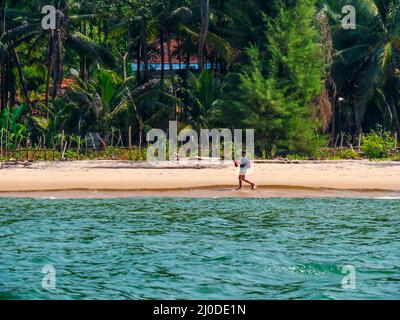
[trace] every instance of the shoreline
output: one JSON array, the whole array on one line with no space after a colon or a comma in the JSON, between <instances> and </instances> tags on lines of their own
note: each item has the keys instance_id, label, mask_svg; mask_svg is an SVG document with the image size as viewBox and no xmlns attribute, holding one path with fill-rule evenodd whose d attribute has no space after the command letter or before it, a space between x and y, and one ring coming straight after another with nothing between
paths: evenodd
<instances>
[{"instance_id":1,"label":"shoreline","mask_svg":"<svg viewBox=\"0 0 400 320\"><path fill-rule=\"evenodd\" d=\"M131 190L133 191L121 190L68 190L34 191L28 192L21 191L17 192L0 192L0 199L9 198L53 199L106 199L129 198L186 198L209 199L239 198L246 199L298 198L341 198L364 199L368 198L377 199L400 199L400 192L392 191L371 191L365 190L361 191L353 190L321 189L308 189L292 187L293 188L262 188L255 191L249 190L245 190L237 191L233 189L223 188L214 189L210 188L183 190Z\"/></svg>"},{"instance_id":2,"label":"shoreline","mask_svg":"<svg viewBox=\"0 0 400 320\"><path fill-rule=\"evenodd\" d=\"M248 173L248 178L256 182L259 189L252 192L247 185L242 191L235 191L237 180L237 170L233 165L215 161L209 163L187 160L176 163L152 163L123 161L90 161L15 163L0 163L0 198L8 197L59 198L109 198L132 197L165 197L224 198L228 197L251 198L263 198L286 197L292 198L333 197L358 198L391 197L395 198L400 197L400 162L375 162L364 160L320 161L255 161L252 168Z\"/></svg>"}]
</instances>

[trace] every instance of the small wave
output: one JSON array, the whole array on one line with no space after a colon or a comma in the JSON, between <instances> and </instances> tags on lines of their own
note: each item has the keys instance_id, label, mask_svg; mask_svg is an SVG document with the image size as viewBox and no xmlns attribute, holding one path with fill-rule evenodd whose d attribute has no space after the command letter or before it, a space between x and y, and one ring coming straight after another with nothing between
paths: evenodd
<instances>
[{"instance_id":1,"label":"small wave","mask_svg":"<svg viewBox=\"0 0 400 320\"><path fill-rule=\"evenodd\" d=\"M399 196L395 197L385 196L383 197L375 197L374 199L389 200L391 200L400 199L400 198Z\"/></svg>"}]
</instances>

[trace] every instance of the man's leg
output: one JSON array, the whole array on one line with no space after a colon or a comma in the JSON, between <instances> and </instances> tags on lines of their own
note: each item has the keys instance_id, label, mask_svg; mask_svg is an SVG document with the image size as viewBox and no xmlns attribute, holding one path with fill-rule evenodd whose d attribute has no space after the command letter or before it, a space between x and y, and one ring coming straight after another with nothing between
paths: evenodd
<instances>
[{"instance_id":1,"label":"man's leg","mask_svg":"<svg viewBox=\"0 0 400 320\"><path fill-rule=\"evenodd\" d=\"M242 182L243 181L251 185L252 189L256 188L255 187L255 183L253 183L246 179L244 175L242 178Z\"/></svg>"},{"instance_id":2,"label":"man's leg","mask_svg":"<svg viewBox=\"0 0 400 320\"><path fill-rule=\"evenodd\" d=\"M242 177L243 176L239 175L239 187L235 190L240 190L242 187Z\"/></svg>"}]
</instances>

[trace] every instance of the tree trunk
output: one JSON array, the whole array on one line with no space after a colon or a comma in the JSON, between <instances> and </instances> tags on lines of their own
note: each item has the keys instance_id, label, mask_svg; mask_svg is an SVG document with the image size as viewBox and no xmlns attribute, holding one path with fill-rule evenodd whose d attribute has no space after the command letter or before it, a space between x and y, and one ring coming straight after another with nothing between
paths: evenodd
<instances>
[{"instance_id":1,"label":"tree trunk","mask_svg":"<svg viewBox=\"0 0 400 320\"><path fill-rule=\"evenodd\" d=\"M50 32L49 37L48 56L47 79L46 80L45 105L48 106L49 98L50 85L52 70L52 44L53 40L52 39L52 35L53 31Z\"/></svg>"},{"instance_id":2,"label":"tree trunk","mask_svg":"<svg viewBox=\"0 0 400 320\"><path fill-rule=\"evenodd\" d=\"M171 78L173 93L175 96L175 92L174 75L173 60L171 46L171 42L169 38L168 37L167 44L167 51L169 67L169 74Z\"/></svg>"},{"instance_id":3,"label":"tree trunk","mask_svg":"<svg viewBox=\"0 0 400 320\"><path fill-rule=\"evenodd\" d=\"M13 106L17 105L17 101L16 96L17 96L16 87L16 80L14 72L9 72L8 75L8 81L9 101L9 107L13 107ZM9 60L9 70L13 70L15 63L15 59L13 55L12 59Z\"/></svg>"},{"instance_id":4,"label":"tree trunk","mask_svg":"<svg viewBox=\"0 0 400 320\"><path fill-rule=\"evenodd\" d=\"M5 57L4 68L4 85L3 83L4 89L4 103L3 107L5 108L9 107L8 102L9 104L9 84L10 70L12 70L11 59L10 61L8 51Z\"/></svg>"},{"instance_id":5,"label":"tree trunk","mask_svg":"<svg viewBox=\"0 0 400 320\"><path fill-rule=\"evenodd\" d=\"M209 0L199 0L200 2L201 25L201 29L199 38L198 55L198 66L200 72L204 69L204 60L205 42L206 36L208 32L209 26Z\"/></svg>"},{"instance_id":6,"label":"tree trunk","mask_svg":"<svg viewBox=\"0 0 400 320\"><path fill-rule=\"evenodd\" d=\"M164 60L165 56L164 43L164 32L162 29L160 36L160 47L161 65L161 80L162 84L164 82L165 74L165 65Z\"/></svg>"},{"instance_id":7,"label":"tree trunk","mask_svg":"<svg viewBox=\"0 0 400 320\"><path fill-rule=\"evenodd\" d=\"M355 105L355 103L353 107L354 112L355 130L356 137L358 137L361 133L362 135L362 131L361 120L360 115Z\"/></svg>"},{"instance_id":8,"label":"tree trunk","mask_svg":"<svg viewBox=\"0 0 400 320\"><path fill-rule=\"evenodd\" d=\"M4 50L2 50L1 59L1 88L0 92L1 98L0 112L4 109L6 108L6 94L7 96L6 89L6 56ZM6 28L6 16L5 14L6 0L0 0L1 5L0 20L0 33L2 36L5 32Z\"/></svg>"},{"instance_id":9,"label":"tree trunk","mask_svg":"<svg viewBox=\"0 0 400 320\"><path fill-rule=\"evenodd\" d=\"M149 62L148 53L147 34L147 24L146 22L143 18L141 21L141 37L140 35L141 41L142 57L144 64L144 75L143 79L145 83L149 81L149 71L148 60Z\"/></svg>"},{"instance_id":10,"label":"tree trunk","mask_svg":"<svg viewBox=\"0 0 400 320\"><path fill-rule=\"evenodd\" d=\"M128 53L127 51L124 55L123 57L122 55L123 69L123 80L125 81L127 78L127 72L126 63L128 55Z\"/></svg>"},{"instance_id":11,"label":"tree trunk","mask_svg":"<svg viewBox=\"0 0 400 320\"><path fill-rule=\"evenodd\" d=\"M361 125L361 118L356 106L355 107L355 103L353 109L354 110L354 114L355 132L355 137L357 140L357 146L360 147L361 143L362 128Z\"/></svg>"},{"instance_id":12,"label":"tree trunk","mask_svg":"<svg viewBox=\"0 0 400 320\"><path fill-rule=\"evenodd\" d=\"M171 46L171 42L169 38L167 40L167 51L169 67L169 73L172 80L174 75L173 62Z\"/></svg>"},{"instance_id":13,"label":"tree trunk","mask_svg":"<svg viewBox=\"0 0 400 320\"><path fill-rule=\"evenodd\" d=\"M54 39L53 48L54 53L53 66L54 71L53 88L53 99L55 98L58 92L61 88L62 83L63 79L62 51L63 40L66 36L65 32L68 28L68 14L67 16L68 8L68 3L64 0L60 0L59 4L59 8L57 11L57 19L56 26L57 26Z\"/></svg>"},{"instance_id":14,"label":"tree trunk","mask_svg":"<svg viewBox=\"0 0 400 320\"><path fill-rule=\"evenodd\" d=\"M169 74L171 79L172 89L172 95L175 96L176 96L175 82L174 75L173 62L171 46L171 41L169 36L167 35L168 36L167 41L167 49L169 68ZM175 119L177 120L178 116L176 105L174 104Z\"/></svg>"},{"instance_id":15,"label":"tree trunk","mask_svg":"<svg viewBox=\"0 0 400 320\"><path fill-rule=\"evenodd\" d=\"M86 75L87 73L87 55L85 54L84 53L82 57L81 55L81 77L82 81L86 81L87 79ZM87 19L84 19L83 22L83 32L82 32L86 37L87 35Z\"/></svg>"},{"instance_id":16,"label":"tree trunk","mask_svg":"<svg viewBox=\"0 0 400 320\"><path fill-rule=\"evenodd\" d=\"M60 78L61 80L61 39L60 30L57 30L53 40L54 55L53 56L53 87L52 98L55 99L61 85Z\"/></svg>"},{"instance_id":17,"label":"tree trunk","mask_svg":"<svg viewBox=\"0 0 400 320\"><path fill-rule=\"evenodd\" d=\"M331 126L331 133L332 147L335 147L336 129L336 102L335 100L331 102L332 108Z\"/></svg>"},{"instance_id":18,"label":"tree trunk","mask_svg":"<svg viewBox=\"0 0 400 320\"><path fill-rule=\"evenodd\" d=\"M24 97L25 102L29 108L30 110L31 108L31 104L29 96L29 93L26 87L22 69L17 51L16 51L14 47L13 52L14 59L17 67L20 83L22 93Z\"/></svg>"},{"instance_id":19,"label":"tree trunk","mask_svg":"<svg viewBox=\"0 0 400 320\"><path fill-rule=\"evenodd\" d=\"M392 112L396 128L397 136L399 139L400 137L400 121L398 112L397 108L395 104L391 104L392 106Z\"/></svg>"},{"instance_id":20,"label":"tree trunk","mask_svg":"<svg viewBox=\"0 0 400 320\"><path fill-rule=\"evenodd\" d=\"M139 42L137 52L137 83L139 87L142 83L141 76L141 46Z\"/></svg>"},{"instance_id":21,"label":"tree trunk","mask_svg":"<svg viewBox=\"0 0 400 320\"><path fill-rule=\"evenodd\" d=\"M144 127L142 122L140 118L139 123L139 157L141 154L142 144L143 138L143 134L144 128L142 127Z\"/></svg>"},{"instance_id":22,"label":"tree trunk","mask_svg":"<svg viewBox=\"0 0 400 320\"><path fill-rule=\"evenodd\" d=\"M53 81L53 87L52 98L54 99L57 95L58 92L61 87L62 79L62 36L61 38L62 18L63 14L59 9L57 12L57 28L53 37L53 74L54 72Z\"/></svg>"}]
</instances>

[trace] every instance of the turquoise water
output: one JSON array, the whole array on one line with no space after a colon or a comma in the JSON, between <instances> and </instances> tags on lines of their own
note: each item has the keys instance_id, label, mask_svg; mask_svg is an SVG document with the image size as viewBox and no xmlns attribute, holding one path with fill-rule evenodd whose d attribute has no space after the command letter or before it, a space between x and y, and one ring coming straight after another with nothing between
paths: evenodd
<instances>
[{"instance_id":1,"label":"turquoise water","mask_svg":"<svg viewBox=\"0 0 400 320\"><path fill-rule=\"evenodd\" d=\"M385 299L400 299L400 200L314 199L187 199L133 198L131 199L65 200L0 199L0 299ZM56 271L56 289L48 291L42 288L43 265L53 265ZM341 283L344 276L341 271L344 265L352 265L356 271L356 289L343 289Z\"/></svg>"}]
</instances>

